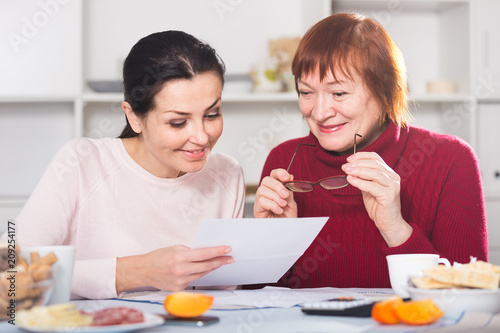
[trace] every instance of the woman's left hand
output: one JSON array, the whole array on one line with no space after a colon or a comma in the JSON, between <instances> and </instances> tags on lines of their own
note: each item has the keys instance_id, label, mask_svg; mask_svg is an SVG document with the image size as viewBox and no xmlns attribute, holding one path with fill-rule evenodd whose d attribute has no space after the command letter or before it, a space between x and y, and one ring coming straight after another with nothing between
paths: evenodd
<instances>
[{"instance_id":1,"label":"woman's left hand","mask_svg":"<svg viewBox=\"0 0 500 333\"><path fill-rule=\"evenodd\" d=\"M359 152L346 158L348 163L342 166L343 171L348 175L347 180L353 186L361 190L365 207L369 215L381 233L387 244L391 247L398 246L404 243L410 236L412 232L412 228L403 218L401 213L400 192L401 179L399 175L390 168L376 152Z\"/></svg>"}]
</instances>

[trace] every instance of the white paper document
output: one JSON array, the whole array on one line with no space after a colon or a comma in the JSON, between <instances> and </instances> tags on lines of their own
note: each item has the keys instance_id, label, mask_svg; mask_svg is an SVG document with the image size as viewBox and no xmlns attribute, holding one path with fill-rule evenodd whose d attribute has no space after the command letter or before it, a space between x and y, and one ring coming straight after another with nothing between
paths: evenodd
<instances>
[{"instance_id":1,"label":"white paper document","mask_svg":"<svg viewBox=\"0 0 500 333\"><path fill-rule=\"evenodd\" d=\"M290 308L294 306L300 305L305 302L319 301L341 297L370 298L357 291L371 291L371 289L342 289L329 287L319 288L313 288L293 289L267 286L262 289L250 290L195 290L195 292L213 296L214 299L211 310L232 309L271 308ZM162 304L168 295L172 293L168 291L154 291L149 292L138 292L124 293L119 299L127 300L149 302ZM393 292L384 297L394 296Z\"/></svg>"},{"instance_id":2,"label":"white paper document","mask_svg":"<svg viewBox=\"0 0 500 333\"><path fill-rule=\"evenodd\" d=\"M236 260L231 264L222 267L191 283L190 286L203 286L236 285L277 282L310 245L327 221L329 217L316 217L312 218L292 218L260 219L249 218L239 219L220 219L204 220L191 247L192 249L224 245L232 247L232 252L228 254Z\"/></svg>"}]
</instances>

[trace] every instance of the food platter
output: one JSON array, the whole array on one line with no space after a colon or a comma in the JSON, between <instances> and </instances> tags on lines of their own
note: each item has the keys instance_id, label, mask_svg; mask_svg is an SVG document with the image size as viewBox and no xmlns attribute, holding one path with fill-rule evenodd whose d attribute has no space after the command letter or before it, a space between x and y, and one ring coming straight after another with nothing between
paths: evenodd
<instances>
[{"instance_id":1,"label":"food platter","mask_svg":"<svg viewBox=\"0 0 500 333\"><path fill-rule=\"evenodd\" d=\"M104 332L108 333L121 332L127 332L136 330L149 328L161 325L164 323L164 319L158 315L151 313L143 312L144 316L144 321L140 323L124 324L117 325L97 326L68 327L50 328L25 327L18 325L16 326L25 331L29 332L42 333L50 332L59 333L68 332L74 333L85 332Z\"/></svg>"}]
</instances>

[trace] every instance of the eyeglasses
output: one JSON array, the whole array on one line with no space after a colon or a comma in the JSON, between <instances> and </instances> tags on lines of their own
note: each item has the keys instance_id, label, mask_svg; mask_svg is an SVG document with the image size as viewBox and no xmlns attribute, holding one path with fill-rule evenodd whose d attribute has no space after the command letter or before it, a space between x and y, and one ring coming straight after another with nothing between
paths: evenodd
<instances>
[{"instance_id":1,"label":"eyeglasses","mask_svg":"<svg viewBox=\"0 0 500 333\"><path fill-rule=\"evenodd\" d=\"M322 179L316 182L304 181L292 181L284 182L285 187L291 191L304 193L313 191L315 185L318 185L325 189L330 190L339 189L345 187L349 184L346 178L348 175L337 176L329 177ZM307 144L299 144L296 149L293 155L290 163L287 169L287 173L288 172L292 164L298 150L300 146L309 146L314 147L317 145ZM362 135L356 133L354 136L354 155L356 152L357 137L362 137Z\"/></svg>"}]
</instances>

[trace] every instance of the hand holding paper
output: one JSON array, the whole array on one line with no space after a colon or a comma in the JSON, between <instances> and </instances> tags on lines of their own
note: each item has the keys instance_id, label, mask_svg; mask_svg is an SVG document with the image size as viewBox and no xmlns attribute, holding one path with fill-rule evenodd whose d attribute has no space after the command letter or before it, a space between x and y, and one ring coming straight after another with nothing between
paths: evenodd
<instances>
[{"instance_id":1,"label":"hand holding paper","mask_svg":"<svg viewBox=\"0 0 500 333\"><path fill-rule=\"evenodd\" d=\"M311 218L252 219L222 219L204 220L191 247L194 249L215 246L226 245L232 248L230 255L234 258L235 262L224 266L191 283L190 286L236 285L277 282L293 264L306 250L323 227L329 217L315 217Z\"/></svg>"}]
</instances>

